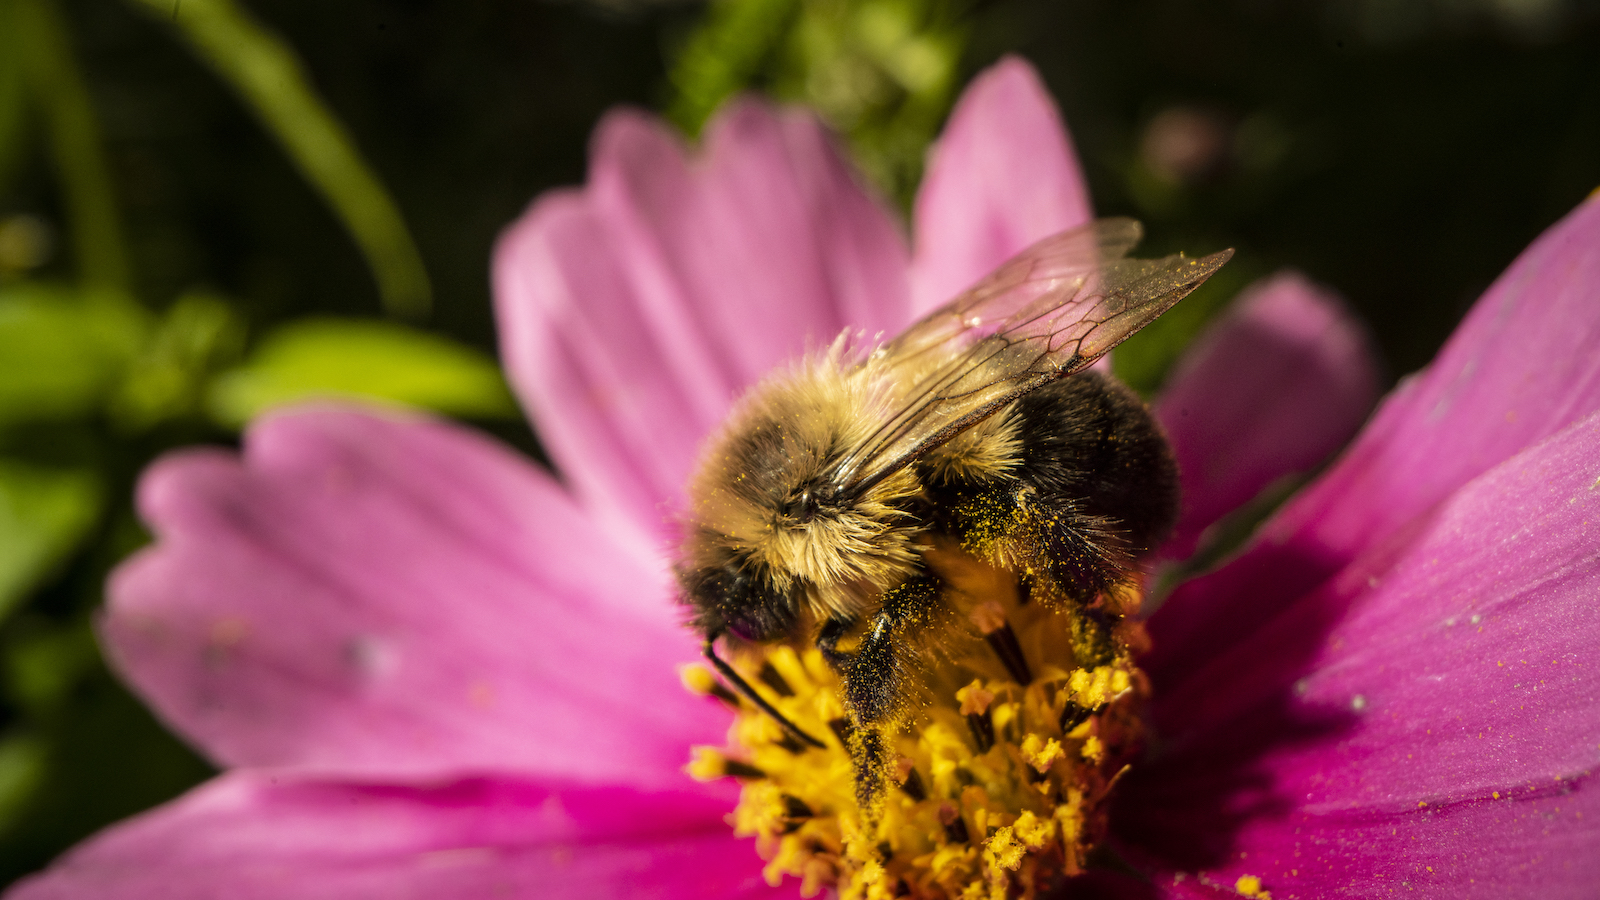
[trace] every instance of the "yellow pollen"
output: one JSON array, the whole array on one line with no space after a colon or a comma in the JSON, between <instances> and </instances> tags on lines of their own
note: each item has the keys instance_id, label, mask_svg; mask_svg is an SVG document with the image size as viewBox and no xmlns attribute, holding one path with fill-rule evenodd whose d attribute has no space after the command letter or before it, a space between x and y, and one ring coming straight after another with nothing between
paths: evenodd
<instances>
[{"instance_id":1,"label":"yellow pollen","mask_svg":"<svg viewBox=\"0 0 1600 900\"><path fill-rule=\"evenodd\" d=\"M1263 889L1261 879L1252 875L1245 875L1238 878L1234 886L1236 891L1242 896L1264 900L1270 900L1271 896L1269 892Z\"/></svg>"},{"instance_id":2,"label":"yellow pollen","mask_svg":"<svg viewBox=\"0 0 1600 900\"><path fill-rule=\"evenodd\" d=\"M985 843L984 861L986 865L996 878L1001 870L1014 871L1020 866L1027 848L1013 836L1013 827L999 827Z\"/></svg>"},{"instance_id":3,"label":"yellow pollen","mask_svg":"<svg viewBox=\"0 0 1600 900\"><path fill-rule=\"evenodd\" d=\"M840 677L816 649L781 645L753 648L729 661L797 729L826 745L812 748L748 701L733 697L700 666L684 670L683 683L697 694L713 694L738 709L726 749L696 748L686 771L700 779L734 776L742 782L741 800L731 819L737 834L754 838L771 885L794 877L803 897L828 892L842 900L1000 900L1035 897L1080 871L1105 834L1108 796L1117 778L1141 752L1147 682L1131 661L1146 640L1139 624L1105 612L1113 603L1137 607L1131 599L1109 597L1094 615L1063 601L1019 603L1013 592L974 591L969 603L957 606L952 632L908 653L907 705L890 724L859 726L847 711ZM865 811L858 807L857 767L867 746L874 746L882 787ZM990 636L1006 627L1032 678L1026 685L1014 680L1022 669L1001 658Z\"/></svg>"},{"instance_id":4,"label":"yellow pollen","mask_svg":"<svg viewBox=\"0 0 1600 900\"><path fill-rule=\"evenodd\" d=\"M719 686L714 676L706 667L699 665L686 665L680 671L680 677L683 684L690 692L701 695L711 694Z\"/></svg>"},{"instance_id":5,"label":"yellow pollen","mask_svg":"<svg viewBox=\"0 0 1600 900\"><path fill-rule=\"evenodd\" d=\"M685 767L685 771L692 777L699 781L710 781L726 776L725 758L719 751L708 747L695 747L691 749L692 757L691 762Z\"/></svg>"},{"instance_id":6,"label":"yellow pollen","mask_svg":"<svg viewBox=\"0 0 1600 900\"><path fill-rule=\"evenodd\" d=\"M1053 738L1043 739L1038 734L1030 734L1021 742L1020 749L1027 762L1040 774L1047 772L1052 764L1066 756L1059 741ZM1090 740L1098 744L1098 740L1092 737L1086 740L1085 745L1086 750Z\"/></svg>"}]
</instances>

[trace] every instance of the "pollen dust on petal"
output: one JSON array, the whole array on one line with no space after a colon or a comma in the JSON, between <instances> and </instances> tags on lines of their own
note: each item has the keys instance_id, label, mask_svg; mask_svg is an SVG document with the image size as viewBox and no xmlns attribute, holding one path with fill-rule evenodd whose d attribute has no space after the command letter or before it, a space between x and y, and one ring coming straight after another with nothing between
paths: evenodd
<instances>
[{"instance_id":1,"label":"pollen dust on petal","mask_svg":"<svg viewBox=\"0 0 1600 900\"><path fill-rule=\"evenodd\" d=\"M1234 890L1242 896L1264 900L1271 900L1271 893L1262 888L1262 881L1258 876L1250 875L1242 875L1235 881Z\"/></svg>"}]
</instances>

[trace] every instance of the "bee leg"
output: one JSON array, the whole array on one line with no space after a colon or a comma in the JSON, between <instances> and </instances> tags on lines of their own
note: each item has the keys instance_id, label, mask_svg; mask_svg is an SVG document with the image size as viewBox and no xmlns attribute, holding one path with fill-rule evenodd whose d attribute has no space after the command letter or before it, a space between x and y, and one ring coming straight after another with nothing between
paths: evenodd
<instances>
[{"instance_id":1,"label":"bee leg","mask_svg":"<svg viewBox=\"0 0 1600 900\"><path fill-rule=\"evenodd\" d=\"M856 725L875 725L889 722L902 706L900 688L902 664L896 645L904 642L908 629L925 625L942 589L941 583L933 576L921 576L906 581L884 593L881 608L868 621L864 632L853 650L840 650L838 644L859 624L856 618L832 617L822 623L814 642L824 658L842 677L847 707Z\"/></svg>"},{"instance_id":2,"label":"bee leg","mask_svg":"<svg viewBox=\"0 0 1600 900\"><path fill-rule=\"evenodd\" d=\"M838 731L839 738L850 752L855 771L858 808L863 813L863 825L869 833L875 831L885 787L883 782L887 772L883 727L871 716L863 715L863 706L858 697L862 686L878 681L878 676L866 666L859 666L863 661L859 651L854 653L838 650L838 644L860 621L854 618L831 617L823 622L814 643L826 662L843 678L845 698L850 714L848 725ZM882 632L884 616L880 613L872 623ZM883 693L882 688L866 691L869 696Z\"/></svg>"},{"instance_id":3,"label":"bee leg","mask_svg":"<svg viewBox=\"0 0 1600 900\"><path fill-rule=\"evenodd\" d=\"M866 629L853 653L839 652L837 642L855 625L854 621L829 619L819 632L815 645L843 677L845 699L855 726L848 740L855 771L857 803L863 818L863 829L870 834L876 830L887 789L889 754L888 730L902 707L903 645L908 629L925 623L941 589L940 583L929 575L902 583L884 594L882 608L868 621Z\"/></svg>"},{"instance_id":4,"label":"bee leg","mask_svg":"<svg viewBox=\"0 0 1600 900\"><path fill-rule=\"evenodd\" d=\"M898 619L888 605L872 618L854 653L849 655L845 670L845 694L850 710L858 725L877 725L889 720L898 705L899 668L894 638Z\"/></svg>"}]
</instances>

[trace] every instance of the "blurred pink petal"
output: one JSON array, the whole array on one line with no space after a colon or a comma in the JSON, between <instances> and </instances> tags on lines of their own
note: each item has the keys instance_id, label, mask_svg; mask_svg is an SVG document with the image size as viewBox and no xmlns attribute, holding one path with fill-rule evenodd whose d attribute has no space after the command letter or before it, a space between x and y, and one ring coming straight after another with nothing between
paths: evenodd
<instances>
[{"instance_id":1,"label":"blurred pink petal","mask_svg":"<svg viewBox=\"0 0 1600 900\"><path fill-rule=\"evenodd\" d=\"M1088 222L1092 217L1087 188L1067 131L1054 102L1030 64L1013 55L984 71L963 92L939 141L930 149L928 168L915 203L915 258L911 275L913 310L920 315L951 299L1013 255L1046 236Z\"/></svg>"},{"instance_id":2,"label":"blurred pink petal","mask_svg":"<svg viewBox=\"0 0 1600 900\"><path fill-rule=\"evenodd\" d=\"M1312 470L1353 436L1378 398L1377 359L1365 333L1336 296L1292 271L1254 284L1184 353L1153 409L1172 443L1182 479L1183 509L1179 525L1162 554L1179 560L1191 554L1205 529L1283 477Z\"/></svg>"},{"instance_id":3,"label":"blurred pink petal","mask_svg":"<svg viewBox=\"0 0 1600 900\"><path fill-rule=\"evenodd\" d=\"M159 542L117 570L102 631L113 662L169 723L223 765L306 766L343 772L427 775L473 768L523 771L640 784L678 779L688 741L716 739L728 720L714 703L685 695L674 668L697 652L654 565L621 552L548 476L503 447L464 429L418 418L318 409L271 417L250 429L243 457L217 450L186 451L156 464L141 484L140 505Z\"/></svg>"},{"instance_id":4,"label":"blurred pink petal","mask_svg":"<svg viewBox=\"0 0 1600 900\"><path fill-rule=\"evenodd\" d=\"M770 889L760 877L761 865L749 840L735 839L723 819L727 802L697 793L653 793L615 786L588 787L546 782L475 778L413 786L303 780L256 770L226 774L169 804L107 830L70 853L52 869L9 892L12 900L51 900L89 896L114 900L274 900L291 897L301 900L477 900L481 898L659 898L663 900L792 896L795 891Z\"/></svg>"},{"instance_id":5,"label":"blurred pink petal","mask_svg":"<svg viewBox=\"0 0 1600 900\"><path fill-rule=\"evenodd\" d=\"M1155 648L1146 668L1158 683L1199 666L1245 638L1290 601L1315 587L1368 547L1385 540L1468 481L1522 449L1557 432L1600 405L1600 236L1600 198L1585 202L1536 240L1487 291L1427 371L1405 382L1382 405L1362 433L1328 473L1292 500L1261 529L1245 557L1224 569L1181 586L1149 623Z\"/></svg>"},{"instance_id":6,"label":"blurred pink petal","mask_svg":"<svg viewBox=\"0 0 1600 900\"><path fill-rule=\"evenodd\" d=\"M1446 897L1590 897L1600 878L1600 796L1587 783L1600 756L1594 730L1600 718L1600 670L1593 649L1600 641L1600 418L1600 411L1469 482L1404 534L1372 547L1336 578L1277 615L1226 654L1168 686L1157 701L1164 760L1135 773L1117 807L1124 836L1188 870L1203 869L1222 884L1249 873L1309 897L1368 897L1400 885Z\"/></svg>"},{"instance_id":7,"label":"blurred pink petal","mask_svg":"<svg viewBox=\"0 0 1600 900\"><path fill-rule=\"evenodd\" d=\"M786 360L829 342L847 327L874 332L898 329L907 321L906 249L888 214L863 190L814 117L801 111L775 112L754 100L731 103L707 126L703 151L693 159L667 126L642 113L612 112L596 132L588 188L545 196L503 236L495 255L496 299L506 365L561 473L585 500L619 512L653 538L664 536L701 438L721 422L731 401L746 387Z\"/></svg>"}]
</instances>

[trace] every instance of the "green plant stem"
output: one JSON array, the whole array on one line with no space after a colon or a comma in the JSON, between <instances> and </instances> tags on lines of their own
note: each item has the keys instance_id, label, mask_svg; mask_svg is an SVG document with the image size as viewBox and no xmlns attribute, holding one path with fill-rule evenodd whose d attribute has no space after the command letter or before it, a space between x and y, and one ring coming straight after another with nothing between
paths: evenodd
<instances>
[{"instance_id":1,"label":"green plant stem","mask_svg":"<svg viewBox=\"0 0 1600 900\"><path fill-rule=\"evenodd\" d=\"M54 161L62 181L76 260L85 286L95 293L128 294L129 282L127 255L115 203L114 190L91 100L68 41L65 27L51 0L8 0L14 30L13 45L24 58L27 83L49 131Z\"/></svg>"},{"instance_id":2,"label":"green plant stem","mask_svg":"<svg viewBox=\"0 0 1600 900\"><path fill-rule=\"evenodd\" d=\"M307 179L322 193L358 244L374 274L385 310L406 318L423 318L431 307L431 288L422 260L396 204L359 153L349 135L317 95L297 57L289 47L232 0L132 0L157 17L173 22L198 55L232 86L281 145Z\"/></svg>"}]
</instances>

